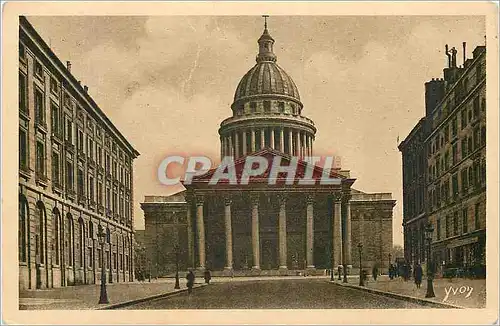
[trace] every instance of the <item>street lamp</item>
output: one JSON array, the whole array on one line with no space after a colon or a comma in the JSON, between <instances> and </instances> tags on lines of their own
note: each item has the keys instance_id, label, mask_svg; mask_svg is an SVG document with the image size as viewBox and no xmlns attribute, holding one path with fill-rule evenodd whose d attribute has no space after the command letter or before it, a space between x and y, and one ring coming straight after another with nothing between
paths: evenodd
<instances>
[{"instance_id":1,"label":"street lamp","mask_svg":"<svg viewBox=\"0 0 500 326\"><path fill-rule=\"evenodd\" d=\"M101 280L100 295L99 304L108 304L109 302L107 295L106 284L106 274L104 268L104 246L106 238L106 234L103 230L102 226L100 224L98 228L98 233L97 235L101 245Z\"/></svg>"},{"instance_id":2,"label":"street lamp","mask_svg":"<svg viewBox=\"0 0 500 326\"><path fill-rule=\"evenodd\" d=\"M179 246L176 244L174 247L176 259L176 269L175 280L175 284L174 289L180 289L179 280Z\"/></svg>"},{"instance_id":3,"label":"street lamp","mask_svg":"<svg viewBox=\"0 0 500 326\"><path fill-rule=\"evenodd\" d=\"M360 243L358 244L359 258L359 275L360 279L359 280L359 286L364 286L364 280L362 266L362 251L363 247L362 243Z\"/></svg>"},{"instance_id":4,"label":"street lamp","mask_svg":"<svg viewBox=\"0 0 500 326\"><path fill-rule=\"evenodd\" d=\"M433 265L431 257L431 247L432 237L434 229L431 223L429 222L426 227L425 230L425 234L427 242L428 247L427 248L427 291L425 296L426 298L430 298L435 297L435 296L433 288L433 278L434 276Z\"/></svg>"}]
</instances>

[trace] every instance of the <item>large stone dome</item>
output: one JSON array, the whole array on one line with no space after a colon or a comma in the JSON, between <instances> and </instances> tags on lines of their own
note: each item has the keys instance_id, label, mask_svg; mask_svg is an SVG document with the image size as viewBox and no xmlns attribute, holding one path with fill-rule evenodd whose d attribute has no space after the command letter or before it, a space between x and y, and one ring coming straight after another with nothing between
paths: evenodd
<instances>
[{"instance_id":1,"label":"large stone dome","mask_svg":"<svg viewBox=\"0 0 500 326\"><path fill-rule=\"evenodd\" d=\"M268 94L288 96L300 101L300 97L297 87L291 77L280 67L274 61L260 61L244 75L239 83L235 93L234 100L235 102L255 95L264 95Z\"/></svg>"}]
</instances>

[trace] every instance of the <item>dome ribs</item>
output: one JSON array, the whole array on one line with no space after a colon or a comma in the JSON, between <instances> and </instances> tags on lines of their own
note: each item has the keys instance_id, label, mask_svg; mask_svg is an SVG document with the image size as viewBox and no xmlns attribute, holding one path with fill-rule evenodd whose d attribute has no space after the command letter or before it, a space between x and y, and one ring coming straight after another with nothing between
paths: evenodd
<instances>
[{"instance_id":1,"label":"dome ribs","mask_svg":"<svg viewBox=\"0 0 500 326\"><path fill-rule=\"evenodd\" d=\"M271 74L269 65L265 64L267 65L264 65L264 69L262 79L263 77L262 88L262 92L267 94L272 92L272 87Z\"/></svg>"}]
</instances>

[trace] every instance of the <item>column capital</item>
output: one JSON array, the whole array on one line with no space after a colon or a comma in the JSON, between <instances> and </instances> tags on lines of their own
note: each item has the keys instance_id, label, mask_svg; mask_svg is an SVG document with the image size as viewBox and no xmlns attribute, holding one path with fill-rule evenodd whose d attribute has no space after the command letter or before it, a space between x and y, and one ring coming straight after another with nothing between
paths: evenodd
<instances>
[{"instance_id":1,"label":"column capital","mask_svg":"<svg viewBox=\"0 0 500 326\"><path fill-rule=\"evenodd\" d=\"M254 205L258 205L260 197L260 194L256 192L251 192L250 195L250 199L252 204Z\"/></svg>"},{"instance_id":2,"label":"column capital","mask_svg":"<svg viewBox=\"0 0 500 326\"><path fill-rule=\"evenodd\" d=\"M342 193L339 191L335 191L333 192L332 193L332 197L335 203L336 202L340 202L342 198Z\"/></svg>"},{"instance_id":3,"label":"column capital","mask_svg":"<svg viewBox=\"0 0 500 326\"><path fill-rule=\"evenodd\" d=\"M224 196L224 202L225 206L228 206L232 204L232 198L229 196Z\"/></svg>"},{"instance_id":4,"label":"column capital","mask_svg":"<svg viewBox=\"0 0 500 326\"><path fill-rule=\"evenodd\" d=\"M288 194L284 193L279 193L276 195L280 204L286 204L286 202L288 198Z\"/></svg>"},{"instance_id":5,"label":"column capital","mask_svg":"<svg viewBox=\"0 0 500 326\"><path fill-rule=\"evenodd\" d=\"M342 201L345 202L349 202L352 197L350 193L342 193Z\"/></svg>"},{"instance_id":6,"label":"column capital","mask_svg":"<svg viewBox=\"0 0 500 326\"><path fill-rule=\"evenodd\" d=\"M315 198L314 194L309 194L306 196L306 200L307 204L314 204L315 200Z\"/></svg>"},{"instance_id":7,"label":"column capital","mask_svg":"<svg viewBox=\"0 0 500 326\"><path fill-rule=\"evenodd\" d=\"M203 195L195 195L195 201L197 206L201 206L205 203L204 202L205 199Z\"/></svg>"}]
</instances>

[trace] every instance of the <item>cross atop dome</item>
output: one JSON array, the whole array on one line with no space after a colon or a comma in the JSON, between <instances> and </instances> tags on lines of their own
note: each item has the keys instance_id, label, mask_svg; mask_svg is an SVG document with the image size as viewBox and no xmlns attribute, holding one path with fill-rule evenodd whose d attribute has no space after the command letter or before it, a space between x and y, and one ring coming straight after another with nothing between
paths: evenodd
<instances>
[{"instance_id":1,"label":"cross atop dome","mask_svg":"<svg viewBox=\"0 0 500 326\"><path fill-rule=\"evenodd\" d=\"M269 33L267 27L267 21L268 15L263 15L264 21L264 30L261 36L258 41L259 47L259 53L257 56L256 60L259 64L259 62L267 61L276 62L277 58L273 52L273 48L274 40Z\"/></svg>"}]
</instances>

